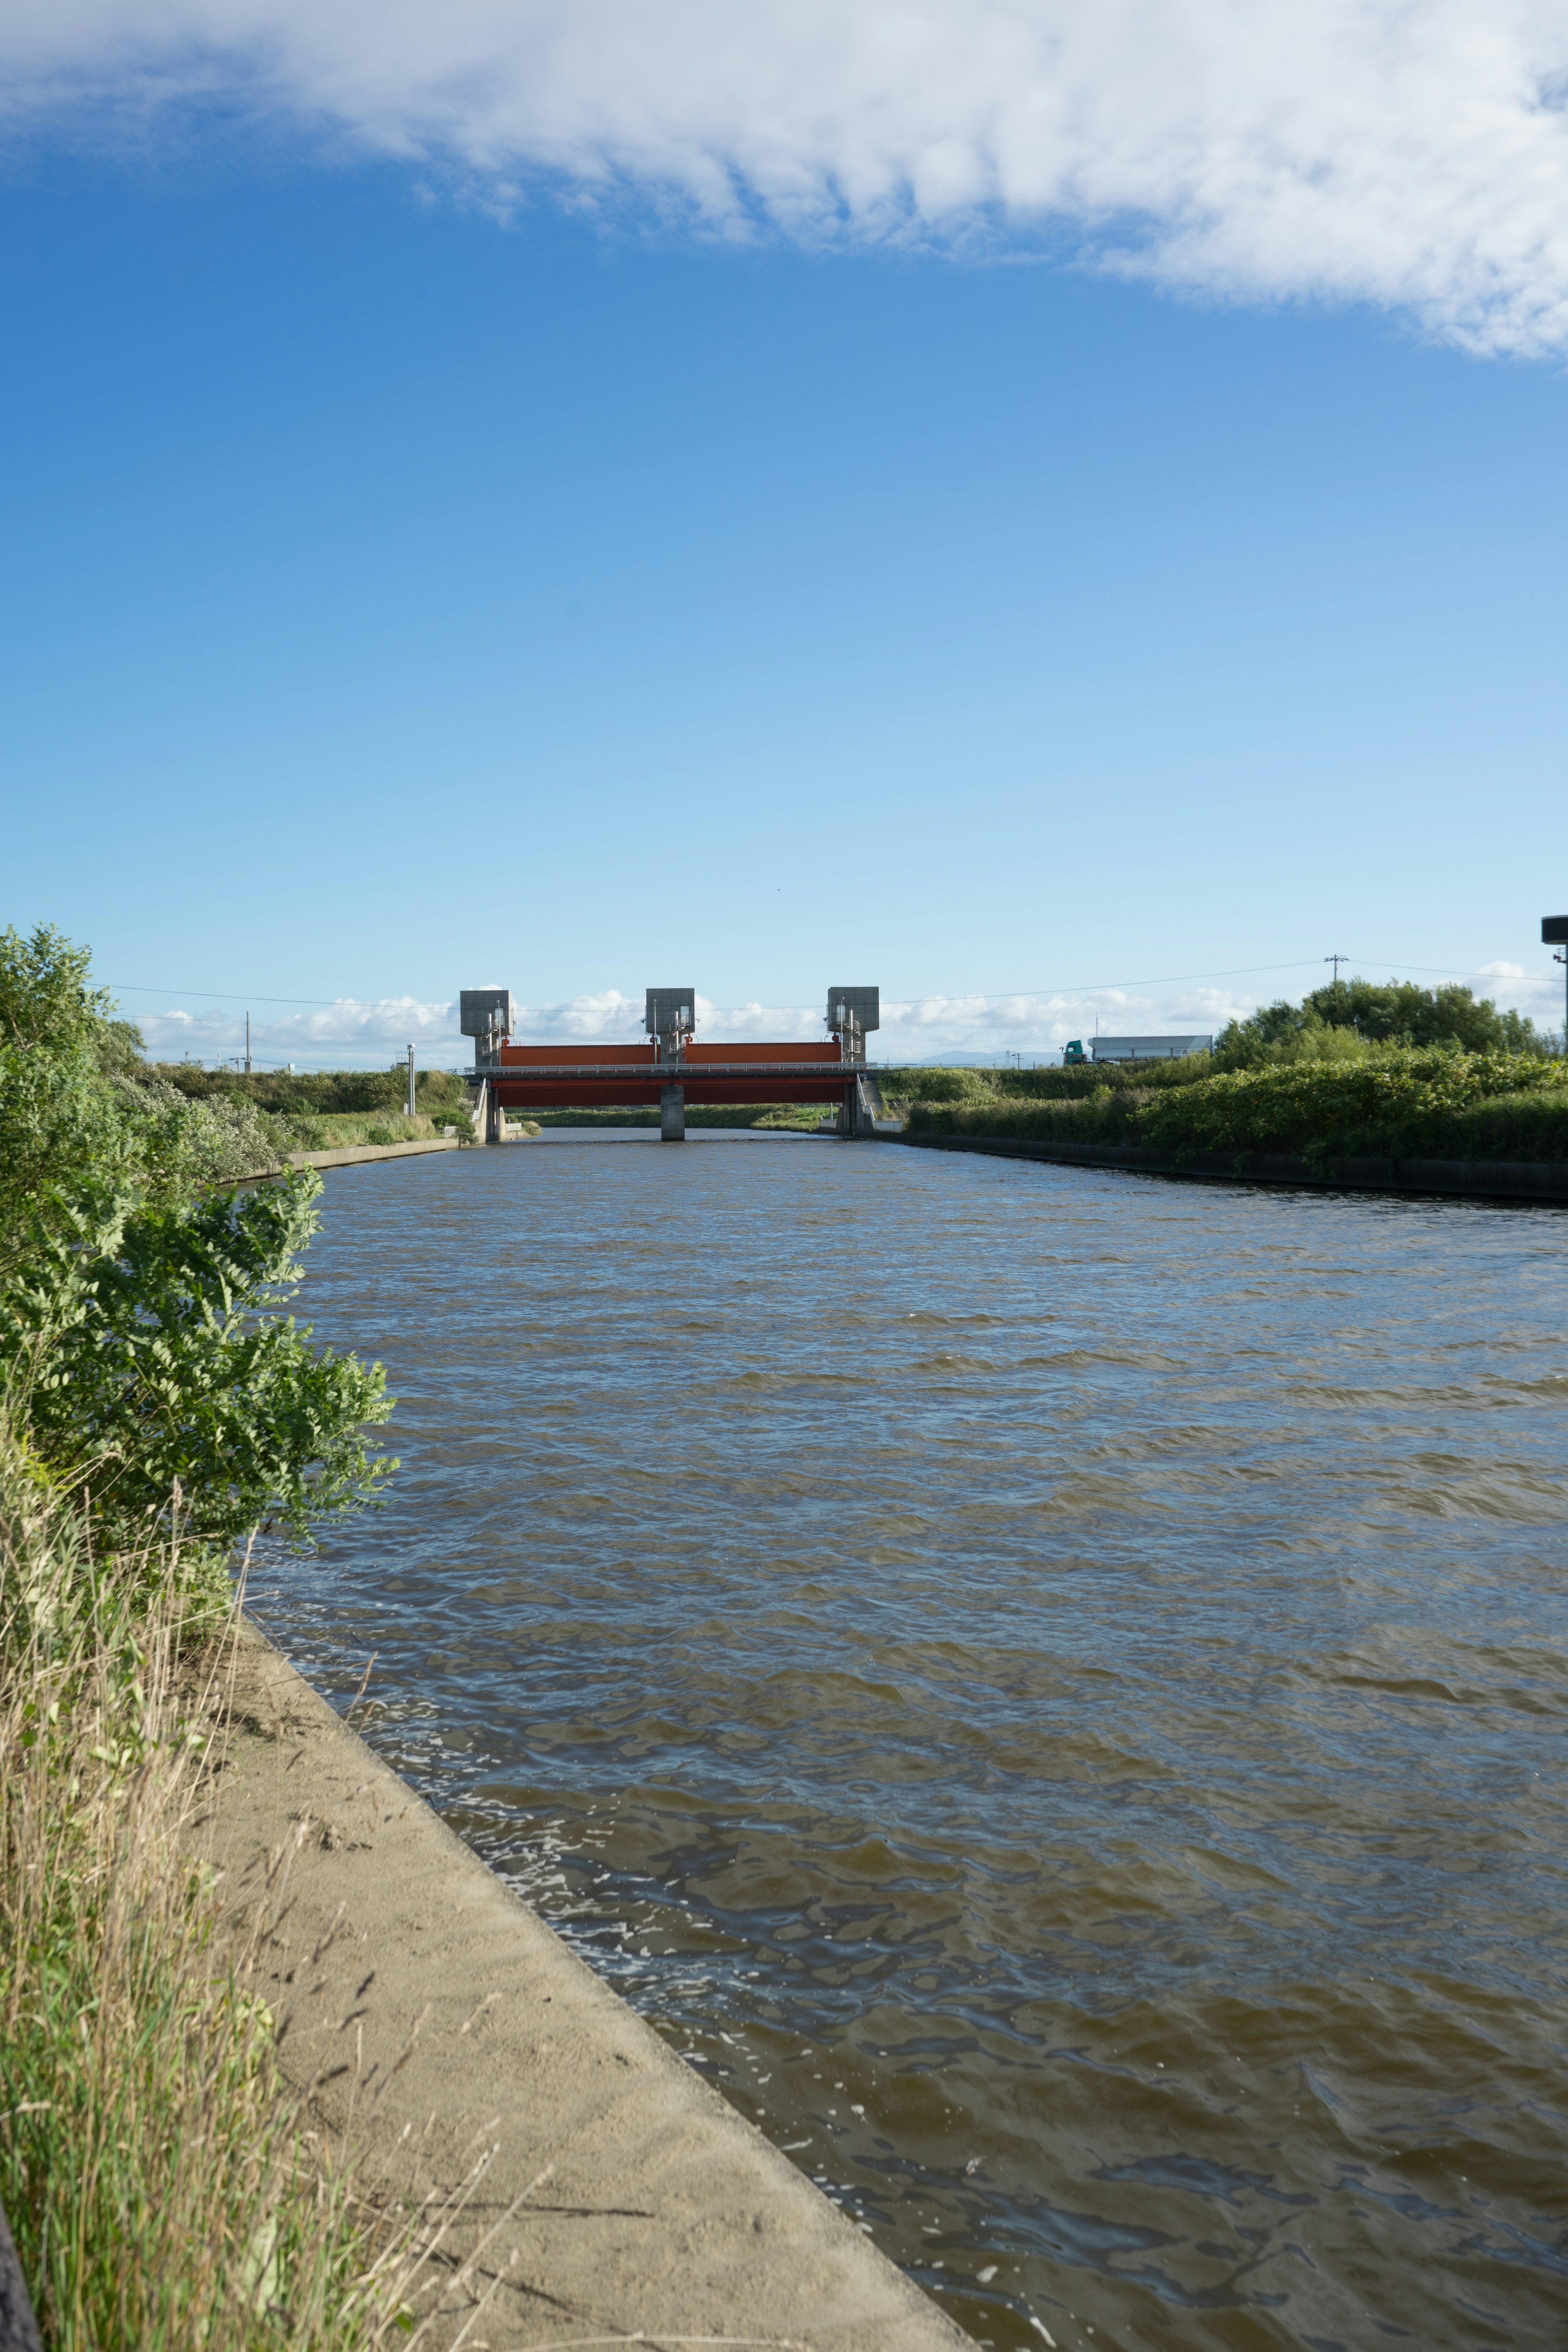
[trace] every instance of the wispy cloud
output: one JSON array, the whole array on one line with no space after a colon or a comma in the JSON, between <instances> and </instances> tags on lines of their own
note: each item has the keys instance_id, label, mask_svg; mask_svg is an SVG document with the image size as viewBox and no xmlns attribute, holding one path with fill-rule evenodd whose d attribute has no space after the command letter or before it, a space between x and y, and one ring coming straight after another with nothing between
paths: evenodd
<instances>
[{"instance_id":1,"label":"wispy cloud","mask_svg":"<svg viewBox=\"0 0 1568 2352\"><path fill-rule=\"evenodd\" d=\"M1091 1038L1096 1030L1217 1034L1232 1017L1244 1016L1263 1000L1257 994L1213 985L1181 990L1118 988L1049 996L935 995L883 1004L881 1028L871 1042L874 1058L893 1062L932 1061L950 1056L1047 1058L1072 1037ZM458 1030L458 1001L430 1003L404 996L364 1003L352 998L273 1018L251 1017L251 1045L254 1062L268 1070L292 1062L300 1069L387 1066L414 1042L419 1066L460 1067L472 1064L472 1044ZM517 1038L530 1043L633 1042L642 1038L643 999L612 988L550 1003L519 1005ZM244 1011L191 1008L174 1003L154 1012L133 1012L153 1056L215 1063L241 1054L245 1036ZM820 1011L802 1004L719 1006L698 992L698 1034L704 1042L812 1039L825 1034ZM1499 960L1475 980L1476 992L1527 1013L1544 1027L1560 1030L1563 1017L1562 980Z\"/></svg>"},{"instance_id":2,"label":"wispy cloud","mask_svg":"<svg viewBox=\"0 0 1568 2352\"><path fill-rule=\"evenodd\" d=\"M421 1066L444 1066L459 1058L463 1042L457 1034L457 1002L432 1003L405 996L369 1003L350 998L291 1013L250 1018L252 1059L264 1069L293 1063L301 1068L379 1066L389 1063L413 1042ZM183 1005L176 1001L150 1011L142 1003L121 1004L121 1011L138 1024L153 1058L215 1063L234 1058L243 1051L247 1035L245 1011L210 1005Z\"/></svg>"},{"instance_id":3,"label":"wispy cloud","mask_svg":"<svg viewBox=\"0 0 1568 2352\"><path fill-rule=\"evenodd\" d=\"M547 192L608 210L630 198L726 236L774 232L810 241L1068 241L1094 264L1221 296L1364 300L1408 311L1433 331L1479 352L1548 353L1568 344L1568 8L1555 0L10 0L0 32L0 69L14 127L63 119L148 135L170 107L212 102L301 124L314 137L405 160L504 209Z\"/></svg>"}]
</instances>

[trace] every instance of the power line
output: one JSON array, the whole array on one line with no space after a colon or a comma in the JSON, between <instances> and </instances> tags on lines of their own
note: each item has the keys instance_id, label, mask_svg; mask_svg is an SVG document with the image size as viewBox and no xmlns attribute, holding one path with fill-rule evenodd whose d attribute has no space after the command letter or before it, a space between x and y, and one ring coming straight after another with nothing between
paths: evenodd
<instances>
[{"instance_id":1,"label":"power line","mask_svg":"<svg viewBox=\"0 0 1568 2352\"><path fill-rule=\"evenodd\" d=\"M329 1000L265 995L253 992L224 992L190 988L160 987L148 984L106 982L100 984L113 992L137 992L173 996L201 997L243 1003L285 1003L331 1008L342 1003L357 1003L361 1000L342 997Z\"/></svg>"},{"instance_id":2,"label":"power line","mask_svg":"<svg viewBox=\"0 0 1568 2352\"><path fill-rule=\"evenodd\" d=\"M1253 976L1259 973L1299 970L1317 961L1315 958L1258 967L1244 967L1100 983L1063 983L1047 987L1000 992L960 992L955 997L939 1001L999 1003L1023 998L1028 1000L1061 995L1090 995L1124 988L1150 987L1225 977ZM884 1003L894 1006L909 1006L932 1001L933 992L926 996L901 1000L886 998Z\"/></svg>"},{"instance_id":3,"label":"power line","mask_svg":"<svg viewBox=\"0 0 1568 2352\"><path fill-rule=\"evenodd\" d=\"M1336 981L1339 965L1358 963L1454 979L1484 979L1500 982L1552 979L1553 974L1500 974L1481 968L1426 967L1392 958L1341 956L1303 958L1265 966L1227 968L1095 983L1068 983L988 992L962 990L946 996L934 990L910 999L882 998L885 1009L912 1009L923 1003L991 1003L1100 994L1121 989L1136 989L1300 970L1326 961L1334 963ZM331 999L312 999L247 992L158 987L152 984L102 982L115 993L145 993L247 1004L280 1003L318 1009L403 1007L408 999L363 1000L342 995ZM710 1006L710 1013L719 1017L752 1012L753 1005ZM816 1013L816 1004L792 1004L762 1008L774 1012Z\"/></svg>"},{"instance_id":4,"label":"power line","mask_svg":"<svg viewBox=\"0 0 1568 2352\"><path fill-rule=\"evenodd\" d=\"M988 1003L1064 994L1104 992L1117 988L1175 984L1184 982L1301 969L1316 959L1300 959L1284 963L1091 984L1077 983L994 992L960 991L955 993L961 1001ZM113 992L195 997L242 1003L284 1003L330 1009L340 1005L378 1003L402 1003L407 1000L363 1000L342 996L329 1000L141 984L104 982ZM928 991L924 996L907 999L884 998L883 1003L891 1006L911 1006L933 1000L940 992ZM815 1004L777 1005L767 1009L783 1012L816 1012ZM725 1007L712 1006L714 1013L741 1013L752 1009L743 1005Z\"/></svg>"}]
</instances>

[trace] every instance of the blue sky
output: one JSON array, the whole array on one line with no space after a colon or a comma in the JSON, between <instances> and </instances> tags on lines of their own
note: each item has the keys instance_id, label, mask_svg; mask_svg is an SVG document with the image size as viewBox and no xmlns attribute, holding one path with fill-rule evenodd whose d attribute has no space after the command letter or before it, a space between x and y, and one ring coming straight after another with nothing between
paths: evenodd
<instances>
[{"instance_id":1,"label":"blue sky","mask_svg":"<svg viewBox=\"0 0 1568 2352\"><path fill-rule=\"evenodd\" d=\"M1206 1027L1260 998L1315 984L1334 949L1373 974L1498 971L1497 993L1562 1021L1538 918L1568 903L1564 846L1568 387L1551 351L1458 347L1451 328L1356 289L1177 284L1098 268L1051 226L978 240L803 236L767 219L723 231L633 189L587 206L558 182L516 195L353 144L222 131L198 109L128 149L51 119L30 123L1 185L5 562L0 583L6 850L0 921L51 920L93 945L99 973L169 1050L227 1051L248 1003L263 1059L382 1061L409 1034L443 1059L460 984L510 984L540 1034L622 1030L648 981L693 981L716 1011L709 1034L807 1025L830 981L874 981L909 1011L888 1023L889 1052L1046 1050L1089 1027Z\"/></svg>"}]
</instances>

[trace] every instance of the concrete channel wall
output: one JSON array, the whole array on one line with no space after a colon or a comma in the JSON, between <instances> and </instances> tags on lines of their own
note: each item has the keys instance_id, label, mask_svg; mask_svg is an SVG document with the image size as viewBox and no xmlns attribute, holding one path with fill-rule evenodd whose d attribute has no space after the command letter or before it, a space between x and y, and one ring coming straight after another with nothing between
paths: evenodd
<instances>
[{"instance_id":1,"label":"concrete channel wall","mask_svg":"<svg viewBox=\"0 0 1568 2352\"><path fill-rule=\"evenodd\" d=\"M1175 1159L1144 1148L1084 1145L938 1133L886 1133L879 1129L878 1139L917 1148L1037 1160L1064 1165L1113 1168L1196 1181L1261 1182L1323 1190L1348 1190L1501 1200L1568 1202L1568 1163L1514 1163L1359 1158L1321 1162L1292 1154L1198 1152Z\"/></svg>"},{"instance_id":2,"label":"concrete channel wall","mask_svg":"<svg viewBox=\"0 0 1568 2352\"><path fill-rule=\"evenodd\" d=\"M439 2314L426 2341L514 2352L548 2343L721 2343L808 2352L961 2352L972 2341L584 1963L358 1738L256 1627L241 1620L233 1643L210 1822L213 1853L236 1923L264 1918L260 1991L279 2018L284 2073L313 2093L331 2129L397 2193L468 2199L450 2222L416 2311Z\"/></svg>"},{"instance_id":3,"label":"concrete channel wall","mask_svg":"<svg viewBox=\"0 0 1568 2352\"><path fill-rule=\"evenodd\" d=\"M381 1146L366 1145L315 1151L298 1151L286 1154L285 1165L296 1168L312 1167L320 1170L460 1149L458 1138L419 1139ZM281 1174L281 1169L265 1172Z\"/></svg>"}]
</instances>

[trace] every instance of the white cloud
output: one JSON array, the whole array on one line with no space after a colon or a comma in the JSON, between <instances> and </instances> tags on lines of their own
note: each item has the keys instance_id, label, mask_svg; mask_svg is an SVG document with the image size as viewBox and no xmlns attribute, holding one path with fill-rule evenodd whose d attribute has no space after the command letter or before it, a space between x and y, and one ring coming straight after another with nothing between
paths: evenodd
<instances>
[{"instance_id":1,"label":"white cloud","mask_svg":"<svg viewBox=\"0 0 1568 2352\"><path fill-rule=\"evenodd\" d=\"M1568 347L1568 5L1560 0L10 0L0 33L0 70L14 126L72 115L143 132L172 102L237 104L468 183L479 200L505 208L546 187L606 207L631 194L727 235L771 227L804 239L954 241L979 230L1007 247L1062 234L1100 265L1224 296L1366 300L1410 311L1430 330L1480 352L1545 353Z\"/></svg>"},{"instance_id":2,"label":"white cloud","mask_svg":"<svg viewBox=\"0 0 1568 2352\"><path fill-rule=\"evenodd\" d=\"M930 995L909 1001L883 1000L881 1026L871 1041L872 1058L893 1062L1051 1056L1070 1038L1091 1039L1096 1031L1218 1034L1226 1024L1281 992L1299 1000L1300 976L1260 993L1216 986L1119 988L1038 996ZM419 1066L469 1067L474 1045L458 1029L458 1002L426 1002L407 996L367 1002L351 999L277 1016L251 1013L252 1059L263 1070L291 1062L302 1069L388 1066L414 1041ZM519 1004L516 1038L523 1043L634 1042L643 1039L643 998L611 988L547 1003ZM153 1058L230 1061L244 1052L244 1010L189 1010L176 1005L150 1013L121 1007L139 1024ZM800 1004L719 1006L699 991L697 1034L705 1043L819 1039L825 1033L820 1008ZM1563 985L1560 973L1528 973L1517 964L1496 959L1470 978L1476 992L1558 1031L1563 1021ZM1426 986L1439 983L1442 974L1415 974ZM1367 964L1367 977L1381 977L1381 968Z\"/></svg>"},{"instance_id":3,"label":"white cloud","mask_svg":"<svg viewBox=\"0 0 1568 2352\"><path fill-rule=\"evenodd\" d=\"M385 1066L413 1041L420 1065L443 1066L459 1060L465 1042L457 1034L457 1003L428 1003L407 996L368 1003L350 998L284 1015L253 1012L250 1020L251 1057L259 1068L269 1069L292 1062L301 1068ZM214 1063L240 1056L246 1045L245 1010L170 1005L150 1012L133 1003L121 1003L121 1013L138 1024L152 1058Z\"/></svg>"},{"instance_id":4,"label":"white cloud","mask_svg":"<svg viewBox=\"0 0 1568 2352\"><path fill-rule=\"evenodd\" d=\"M937 1058L949 1052L984 1058L1009 1051L1047 1056L1072 1036L1093 1034L1097 1013L1100 1027L1219 1028L1234 1011L1250 1009L1251 1001L1214 991L1196 991L1176 1000L1119 990L1090 996L988 1000L981 996L928 997L906 1003L887 1003L873 1047L876 1057L898 1061ZM258 1068L383 1067L400 1058L412 1039L420 1066L468 1066L474 1048L458 1029L458 1004L403 997L367 1003L346 997L328 1005L271 1016L253 1010L250 1022L251 1055ZM551 1003L519 1004L516 1038L524 1043L635 1042L643 1039L643 1000L609 988ZM167 1006L153 1012L122 1007L138 1023L153 1058L233 1061L243 1054L246 1035L244 1010ZM753 1003L721 1008L698 992L698 1034L703 1042L744 1044L751 1040L816 1040L826 1034L819 1008Z\"/></svg>"}]
</instances>

